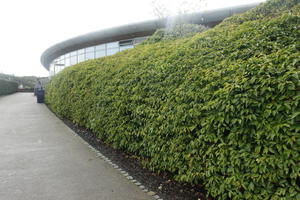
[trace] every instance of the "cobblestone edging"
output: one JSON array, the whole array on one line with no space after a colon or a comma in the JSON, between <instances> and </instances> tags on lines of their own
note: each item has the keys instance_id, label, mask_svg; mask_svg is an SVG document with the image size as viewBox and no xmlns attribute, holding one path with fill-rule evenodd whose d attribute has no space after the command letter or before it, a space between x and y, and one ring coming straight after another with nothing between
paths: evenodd
<instances>
[{"instance_id":1,"label":"cobblestone edging","mask_svg":"<svg viewBox=\"0 0 300 200\"><path fill-rule=\"evenodd\" d=\"M145 193L150 196L151 196L156 200L163 200L156 192L148 190L144 185L136 180L127 172L121 168L117 165L112 162L109 158L103 155L100 151L96 149L82 138L75 132L70 128L68 126L68 129L72 132L75 137L79 138L82 143L88 146L88 147L91 151L95 152L96 156L96 157L100 158L105 161L118 171L129 181L133 183L138 187Z\"/></svg>"}]
</instances>

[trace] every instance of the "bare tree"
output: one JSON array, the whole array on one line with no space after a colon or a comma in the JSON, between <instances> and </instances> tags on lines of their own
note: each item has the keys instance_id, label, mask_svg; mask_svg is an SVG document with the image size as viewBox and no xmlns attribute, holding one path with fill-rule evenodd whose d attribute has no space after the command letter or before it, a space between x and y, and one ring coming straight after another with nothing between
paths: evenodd
<instances>
[{"instance_id":1,"label":"bare tree","mask_svg":"<svg viewBox=\"0 0 300 200\"><path fill-rule=\"evenodd\" d=\"M154 16L160 19L162 19L168 17L170 15L169 11L166 7L164 3L161 2L163 1L157 0L152 0L151 5L152 3L153 11Z\"/></svg>"},{"instance_id":2,"label":"bare tree","mask_svg":"<svg viewBox=\"0 0 300 200\"><path fill-rule=\"evenodd\" d=\"M188 31L195 32L201 32L207 29L207 27L199 25L195 26L188 25L186 14L196 12L198 12L206 6L206 0L182 0L174 1L176 5L171 7L176 9L175 13L170 10L170 4L167 4L167 0L152 0L153 13L156 17L160 19L164 19L166 23L165 28L160 34L162 34L164 38L181 37L189 34ZM169 0L169 3L172 1Z\"/></svg>"},{"instance_id":3,"label":"bare tree","mask_svg":"<svg viewBox=\"0 0 300 200\"><path fill-rule=\"evenodd\" d=\"M172 15L183 15L185 14L199 11L205 7L207 3L207 0L180 0L176 3L178 3L176 7L176 13L172 12L168 7L166 0L152 0L151 5L152 3L153 10L153 14L160 19L168 17Z\"/></svg>"}]
</instances>

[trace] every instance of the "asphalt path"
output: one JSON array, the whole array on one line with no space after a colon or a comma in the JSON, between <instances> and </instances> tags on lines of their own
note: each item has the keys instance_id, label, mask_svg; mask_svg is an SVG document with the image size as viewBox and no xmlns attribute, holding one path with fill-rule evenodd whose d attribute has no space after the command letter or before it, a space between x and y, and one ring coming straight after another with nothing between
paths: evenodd
<instances>
[{"instance_id":1,"label":"asphalt path","mask_svg":"<svg viewBox=\"0 0 300 200\"><path fill-rule=\"evenodd\" d=\"M115 169L105 161L101 159L83 142L81 138L75 136L74 133L43 104L36 103L36 99L32 93L16 93L16 94L0 97L0 200L149 200L153 198L141 191L137 186L126 179L119 171Z\"/></svg>"}]
</instances>

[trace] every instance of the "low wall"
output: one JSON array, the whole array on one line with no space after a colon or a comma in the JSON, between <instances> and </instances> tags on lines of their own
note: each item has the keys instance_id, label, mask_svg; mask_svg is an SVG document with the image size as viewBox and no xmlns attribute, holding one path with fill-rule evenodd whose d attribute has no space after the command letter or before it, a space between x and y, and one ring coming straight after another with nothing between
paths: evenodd
<instances>
[{"instance_id":1,"label":"low wall","mask_svg":"<svg viewBox=\"0 0 300 200\"><path fill-rule=\"evenodd\" d=\"M32 93L34 92L34 88L26 88L24 89L17 89L17 92Z\"/></svg>"}]
</instances>

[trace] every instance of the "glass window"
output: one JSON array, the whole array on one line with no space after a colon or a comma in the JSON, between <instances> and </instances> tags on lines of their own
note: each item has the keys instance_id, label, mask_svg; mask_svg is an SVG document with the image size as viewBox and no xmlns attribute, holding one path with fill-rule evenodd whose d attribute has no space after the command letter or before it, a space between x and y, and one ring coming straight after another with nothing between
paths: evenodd
<instances>
[{"instance_id":1,"label":"glass window","mask_svg":"<svg viewBox=\"0 0 300 200\"><path fill-rule=\"evenodd\" d=\"M95 57L95 52L94 51L92 52L88 52L84 55L86 55L85 59L87 60L96 58Z\"/></svg>"},{"instance_id":2,"label":"glass window","mask_svg":"<svg viewBox=\"0 0 300 200\"><path fill-rule=\"evenodd\" d=\"M142 37L136 38L134 40L134 45L138 45L139 44L148 38L147 35L146 37Z\"/></svg>"},{"instance_id":3,"label":"glass window","mask_svg":"<svg viewBox=\"0 0 300 200\"><path fill-rule=\"evenodd\" d=\"M65 64L65 60L63 59L64 60L60 60L59 63L60 66L64 66Z\"/></svg>"},{"instance_id":4,"label":"glass window","mask_svg":"<svg viewBox=\"0 0 300 200\"><path fill-rule=\"evenodd\" d=\"M74 51L69 54L72 56L77 56L77 51Z\"/></svg>"},{"instance_id":5,"label":"glass window","mask_svg":"<svg viewBox=\"0 0 300 200\"><path fill-rule=\"evenodd\" d=\"M63 55L58 58L59 60L64 59L64 55Z\"/></svg>"},{"instance_id":6,"label":"glass window","mask_svg":"<svg viewBox=\"0 0 300 200\"><path fill-rule=\"evenodd\" d=\"M114 48L112 49L107 49L107 56L112 55L118 52L119 52L119 48Z\"/></svg>"},{"instance_id":7,"label":"glass window","mask_svg":"<svg viewBox=\"0 0 300 200\"><path fill-rule=\"evenodd\" d=\"M85 61L85 54L80 54L82 55L78 55L78 63Z\"/></svg>"},{"instance_id":8,"label":"glass window","mask_svg":"<svg viewBox=\"0 0 300 200\"><path fill-rule=\"evenodd\" d=\"M59 71L59 70L58 66L55 65L54 67L56 75Z\"/></svg>"},{"instance_id":9,"label":"glass window","mask_svg":"<svg viewBox=\"0 0 300 200\"><path fill-rule=\"evenodd\" d=\"M119 46L122 47L120 46L125 46L132 45L133 44L133 40L131 39L129 40L127 40L119 41Z\"/></svg>"},{"instance_id":10,"label":"glass window","mask_svg":"<svg viewBox=\"0 0 300 200\"><path fill-rule=\"evenodd\" d=\"M53 63L51 63L50 68L50 76L53 76L55 74L54 67Z\"/></svg>"},{"instance_id":11,"label":"glass window","mask_svg":"<svg viewBox=\"0 0 300 200\"><path fill-rule=\"evenodd\" d=\"M61 66L58 64L55 65L56 69L55 68L56 73L57 73L61 71Z\"/></svg>"},{"instance_id":12,"label":"glass window","mask_svg":"<svg viewBox=\"0 0 300 200\"><path fill-rule=\"evenodd\" d=\"M119 46L119 42L110 42L112 43L108 43L106 44L108 49L111 48L118 48Z\"/></svg>"},{"instance_id":13,"label":"glass window","mask_svg":"<svg viewBox=\"0 0 300 200\"><path fill-rule=\"evenodd\" d=\"M78 55L83 54L85 53L85 49L82 49L78 50Z\"/></svg>"},{"instance_id":14,"label":"glass window","mask_svg":"<svg viewBox=\"0 0 300 200\"><path fill-rule=\"evenodd\" d=\"M66 58L65 59L65 66L67 67L71 65L70 62L70 58L68 57Z\"/></svg>"},{"instance_id":15,"label":"glass window","mask_svg":"<svg viewBox=\"0 0 300 200\"><path fill-rule=\"evenodd\" d=\"M85 52L94 52L95 48L94 45L93 47L89 47L85 49Z\"/></svg>"},{"instance_id":16,"label":"glass window","mask_svg":"<svg viewBox=\"0 0 300 200\"><path fill-rule=\"evenodd\" d=\"M65 58L66 58L70 57L70 53L66 53L68 54L65 54Z\"/></svg>"},{"instance_id":17,"label":"glass window","mask_svg":"<svg viewBox=\"0 0 300 200\"><path fill-rule=\"evenodd\" d=\"M77 56L74 56L70 58L70 64L73 65L77 64Z\"/></svg>"},{"instance_id":18,"label":"glass window","mask_svg":"<svg viewBox=\"0 0 300 200\"><path fill-rule=\"evenodd\" d=\"M128 45L126 46L120 46L120 51L121 51L135 47L132 45Z\"/></svg>"},{"instance_id":19,"label":"glass window","mask_svg":"<svg viewBox=\"0 0 300 200\"><path fill-rule=\"evenodd\" d=\"M105 50L106 46L105 44L100 44L102 45L97 45L96 47L96 51L101 50Z\"/></svg>"},{"instance_id":20,"label":"glass window","mask_svg":"<svg viewBox=\"0 0 300 200\"><path fill-rule=\"evenodd\" d=\"M100 51L98 51L96 52L96 56L94 57L98 58L106 56L106 51L104 50Z\"/></svg>"}]
</instances>

